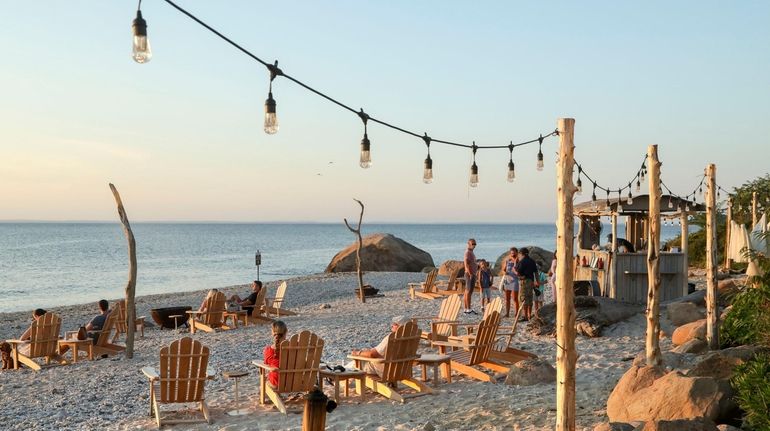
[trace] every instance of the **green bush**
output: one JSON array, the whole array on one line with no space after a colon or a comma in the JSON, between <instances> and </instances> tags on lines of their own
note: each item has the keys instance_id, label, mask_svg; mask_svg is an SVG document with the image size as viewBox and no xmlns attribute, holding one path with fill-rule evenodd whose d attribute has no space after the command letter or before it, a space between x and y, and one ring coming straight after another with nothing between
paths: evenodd
<instances>
[{"instance_id":1,"label":"green bush","mask_svg":"<svg viewBox=\"0 0 770 431\"><path fill-rule=\"evenodd\" d=\"M743 424L743 429L750 430L770 430L770 354L762 353L751 360L737 367L731 382L736 394L735 400L740 408L744 411Z\"/></svg>"},{"instance_id":2,"label":"green bush","mask_svg":"<svg viewBox=\"0 0 770 431\"><path fill-rule=\"evenodd\" d=\"M726 316L720 327L720 336L723 347L742 345L748 344L770 346L770 283L760 283L758 287L748 287L734 297L732 304L732 308Z\"/></svg>"}]
</instances>

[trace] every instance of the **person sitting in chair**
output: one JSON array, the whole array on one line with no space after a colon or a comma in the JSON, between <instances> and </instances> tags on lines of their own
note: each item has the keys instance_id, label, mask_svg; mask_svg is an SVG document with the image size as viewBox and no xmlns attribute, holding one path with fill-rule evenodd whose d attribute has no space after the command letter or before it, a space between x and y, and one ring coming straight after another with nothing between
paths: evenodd
<instances>
[{"instance_id":1,"label":"person sitting in chair","mask_svg":"<svg viewBox=\"0 0 770 431\"><path fill-rule=\"evenodd\" d=\"M258 280L254 280L251 286L253 291L246 298L242 299L236 294L232 296L229 300L232 303L236 303L247 311L247 315L251 316L255 306L257 305L256 303L257 297L259 293L262 288L262 282Z\"/></svg>"},{"instance_id":2,"label":"person sitting in chair","mask_svg":"<svg viewBox=\"0 0 770 431\"><path fill-rule=\"evenodd\" d=\"M627 253L634 253L635 251L634 247L632 243L623 238L617 238L617 244L618 248L623 247ZM608 234L607 237L609 245L607 249L611 249L611 246L613 238L613 234ZM615 251L614 249L610 251Z\"/></svg>"},{"instance_id":3,"label":"person sitting in chair","mask_svg":"<svg viewBox=\"0 0 770 431\"><path fill-rule=\"evenodd\" d=\"M389 332L378 345L373 348L351 351L351 355L369 358L384 358L387 348L390 334ZM363 370L368 374L375 374L381 377L384 370L384 364L374 364L370 362L366 362ZM396 332L400 326L404 325L410 321L410 319L404 316L395 316L391 322L391 332ZM355 369L355 363L354 361L344 365L346 369Z\"/></svg>"},{"instance_id":4,"label":"person sitting in chair","mask_svg":"<svg viewBox=\"0 0 770 431\"><path fill-rule=\"evenodd\" d=\"M107 300L103 299L97 302L100 312L101 313L97 315L85 326L88 336L92 338L94 344L96 344L98 340L100 334L103 328L107 318L110 312L109 308L109 304Z\"/></svg>"},{"instance_id":5,"label":"person sitting in chair","mask_svg":"<svg viewBox=\"0 0 770 431\"><path fill-rule=\"evenodd\" d=\"M277 320L272 323L272 328L273 344L265 347L263 352L264 364L278 368L280 364L279 349L281 342L285 340L287 335L288 329L286 324L282 320ZM268 375L268 381L273 387L277 387L279 374L277 371L271 371Z\"/></svg>"},{"instance_id":6,"label":"person sitting in chair","mask_svg":"<svg viewBox=\"0 0 770 431\"><path fill-rule=\"evenodd\" d=\"M29 355L30 350L30 346L29 342L32 336L32 324L19 338L20 340L28 342L23 344L19 345L19 352L24 355ZM32 318L33 323L41 317L46 314L46 310L38 308L33 311Z\"/></svg>"}]
</instances>

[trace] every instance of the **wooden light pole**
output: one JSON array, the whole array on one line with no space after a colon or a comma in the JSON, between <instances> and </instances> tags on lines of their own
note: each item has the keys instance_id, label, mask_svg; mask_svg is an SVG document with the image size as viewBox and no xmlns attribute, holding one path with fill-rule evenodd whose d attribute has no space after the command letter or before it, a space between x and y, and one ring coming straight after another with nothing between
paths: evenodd
<instances>
[{"instance_id":1,"label":"wooden light pole","mask_svg":"<svg viewBox=\"0 0 770 431\"><path fill-rule=\"evenodd\" d=\"M717 282L717 254L716 250L717 246L716 205L716 168L714 164L709 164L706 169L707 190L706 209L706 252L707 264L706 277L707 281L706 302L706 327L707 331L706 338L710 350L719 350L718 316L717 301L718 301Z\"/></svg>"},{"instance_id":2,"label":"wooden light pole","mask_svg":"<svg viewBox=\"0 0 770 431\"><path fill-rule=\"evenodd\" d=\"M728 197L727 203L726 214L726 223L725 246L725 270L729 273L731 269L732 259L730 259L729 248L731 239L732 205L732 199Z\"/></svg>"},{"instance_id":3,"label":"wooden light pole","mask_svg":"<svg viewBox=\"0 0 770 431\"><path fill-rule=\"evenodd\" d=\"M680 211L681 213L680 217L681 231L681 251L683 255L684 283L683 292L683 296L688 294L689 257L689 215L686 209L686 204L680 202L681 207Z\"/></svg>"},{"instance_id":4,"label":"wooden light pole","mask_svg":"<svg viewBox=\"0 0 770 431\"><path fill-rule=\"evenodd\" d=\"M662 362L659 341L660 324L659 309L660 296L659 291L661 283L659 254L660 250L660 201L661 197L660 180L660 171L661 163L658 158L657 145L650 145L648 149L649 169L649 236L647 258L648 286L647 317L646 344L646 360L648 366L659 366Z\"/></svg>"},{"instance_id":5,"label":"wooden light pole","mask_svg":"<svg viewBox=\"0 0 770 431\"><path fill-rule=\"evenodd\" d=\"M573 279L573 236L574 232L573 209L573 198L576 188L573 184L574 152L574 119L564 118L558 120L558 128L560 141L559 160L557 167L557 203L558 207L557 228L557 288L556 337L557 347L556 362L557 366L556 431L574 431L576 417L575 372L577 356L575 345L576 336Z\"/></svg>"},{"instance_id":6,"label":"wooden light pole","mask_svg":"<svg viewBox=\"0 0 770 431\"><path fill-rule=\"evenodd\" d=\"M618 232L617 228L618 216L616 212L613 212L611 216L611 229L612 237L610 253L610 298L617 298L617 252L618 247L617 244Z\"/></svg>"},{"instance_id":7,"label":"wooden light pole","mask_svg":"<svg viewBox=\"0 0 770 431\"><path fill-rule=\"evenodd\" d=\"M749 230L752 230L756 225L758 221L757 214L757 192L755 191L753 192L752 193L752 225Z\"/></svg>"},{"instance_id":8,"label":"wooden light pole","mask_svg":"<svg viewBox=\"0 0 770 431\"><path fill-rule=\"evenodd\" d=\"M114 185L110 182L109 186L117 205L118 213L128 244L129 266L129 274L127 284L125 288L127 325L126 326L126 344L125 357L129 359L133 358L134 344L134 337L136 324L134 323L135 309L135 294L137 271L136 246L135 239L133 234L119 193Z\"/></svg>"}]
</instances>

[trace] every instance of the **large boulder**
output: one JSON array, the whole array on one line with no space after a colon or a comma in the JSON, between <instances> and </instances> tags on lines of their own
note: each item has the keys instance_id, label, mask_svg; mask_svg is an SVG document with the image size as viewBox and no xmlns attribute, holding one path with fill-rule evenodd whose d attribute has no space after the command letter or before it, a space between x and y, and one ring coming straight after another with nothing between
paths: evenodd
<instances>
[{"instance_id":1,"label":"large boulder","mask_svg":"<svg viewBox=\"0 0 770 431\"><path fill-rule=\"evenodd\" d=\"M695 304L690 302L682 302L678 303L672 303L667 306L667 316L668 318L674 326L679 326L699 320L704 319L705 317L705 310L702 309Z\"/></svg>"},{"instance_id":2,"label":"large boulder","mask_svg":"<svg viewBox=\"0 0 770 431\"><path fill-rule=\"evenodd\" d=\"M361 266L363 271L386 271L409 272L420 272L425 266L435 266L430 254L390 234L384 233L376 233L363 237L363 244L361 250ZM350 245L335 255L325 270L326 273L339 272L351 272L356 270L356 256L357 242Z\"/></svg>"},{"instance_id":3,"label":"large boulder","mask_svg":"<svg viewBox=\"0 0 770 431\"><path fill-rule=\"evenodd\" d=\"M691 353L696 354L704 352L708 349L708 345L706 341L701 339L694 338L672 349L671 351L677 353Z\"/></svg>"},{"instance_id":4,"label":"large boulder","mask_svg":"<svg viewBox=\"0 0 770 431\"><path fill-rule=\"evenodd\" d=\"M556 380L556 371L552 365L547 361L542 359L534 358L520 361L512 365L505 381L505 384L512 385L529 386L537 384L553 384Z\"/></svg>"},{"instance_id":5,"label":"large boulder","mask_svg":"<svg viewBox=\"0 0 770 431\"><path fill-rule=\"evenodd\" d=\"M536 246L528 246L526 247L529 251L529 255L536 263L540 271L546 272L550 270L551 264L554 257L554 253ZM507 250L495 260L495 264L492 270L492 274L503 275L503 268L502 266L505 259L510 255L510 251Z\"/></svg>"},{"instance_id":6,"label":"large boulder","mask_svg":"<svg viewBox=\"0 0 770 431\"><path fill-rule=\"evenodd\" d=\"M606 326L622 321L645 310L643 305L627 303L608 298L600 297L577 296L574 300L576 312L576 328L578 333L590 337L599 337ZM528 324L528 329L538 335L555 335L556 313L556 303L550 303L541 307Z\"/></svg>"},{"instance_id":7,"label":"large boulder","mask_svg":"<svg viewBox=\"0 0 770 431\"><path fill-rule=\"evenodd\" d=\"M672 334L671 340L674 345L681 345L693 339L697 339L706 340L706 319L702 319L677 327Z\"/></svg>"},{"instance_id":8,"label":"large boulder","mask_svg":"<svg viewBox=\"0 0 770 431\"><path fill-rule=\"evenodd\" d=\"M459 260L447 260L442 263L439 267L438 275L445 276L449 276L452 271L459 269L460 272L458 274L459 278L464 276L464 265L463 261Z\"/></svg>"},{"instance_id":9,"label":"large boulder","mask_svg":"<svg viewBox=\"0 0 770 431\"><path fill-rule=\"evenodd\" d=\"M671 304L678 303L689 302L701 307L705 307L706 303L706 299L705 298L706 294L706 290L697 290L685 296L681 297L665 302L664 304Z\"/></svg>"}]
</instances>

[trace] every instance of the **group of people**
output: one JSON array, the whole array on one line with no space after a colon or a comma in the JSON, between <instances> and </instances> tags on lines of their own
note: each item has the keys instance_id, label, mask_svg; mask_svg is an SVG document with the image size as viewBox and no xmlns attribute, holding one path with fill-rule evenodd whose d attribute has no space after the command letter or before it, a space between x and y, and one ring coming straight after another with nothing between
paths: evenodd
<instances>
[{"instance_id":1,"label":"group of people","mask_svg":"<svg viewBox=\"0 0 770 431\"><path fill-rule=\"evenodd\" d=\"M505 298L505 317L510 317L511 299L513 299L515 314L521 309L520 321L526 321L545 303L553 301L556 271L556 262L555 255L547 274L539 271L537 264L530 256L528 248L521 248L511 247L509 256L503 261L503 278L499 286ZM494 276L491 272L488 261L483 259L477 260L474 251L477 244L474 238L468 240L463 262L465 274L464 314L478 314L472 308L472 294L478 282L481 289L481 300L482 310L491 300L491 293Z\"/></svg>"}]
</instances>

